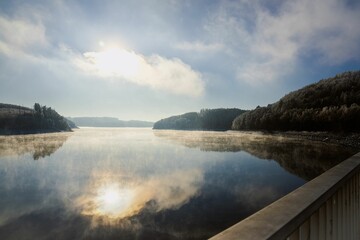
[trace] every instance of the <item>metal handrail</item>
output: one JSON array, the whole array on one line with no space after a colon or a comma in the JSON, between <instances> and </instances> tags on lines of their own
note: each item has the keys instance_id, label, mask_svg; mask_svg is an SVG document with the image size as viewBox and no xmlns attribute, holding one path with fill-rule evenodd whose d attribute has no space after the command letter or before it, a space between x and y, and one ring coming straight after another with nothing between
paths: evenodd
<instances>
[{"instance_id":1,"label":"metal handrail","mask_svg":"<svg viewBox=\"0 0 360 240\"><path fill-rule=\"evenodd\" d=\"M360 216L350 216L351 214L355 215L359 215L360 205L360 153L358 153L287 195L261 210L222 232L211 238L211 240L254 239L260 240L265 239L341 239L337 236L352 229L337 229L345 224L339 224L339 220L354 221L350 223L354 232L346 233L354 239L360 239L358 224ZM344 216L341 220L339 216ZM342 195L339 195L339 190Z\"/></svg>"}]
</instances>

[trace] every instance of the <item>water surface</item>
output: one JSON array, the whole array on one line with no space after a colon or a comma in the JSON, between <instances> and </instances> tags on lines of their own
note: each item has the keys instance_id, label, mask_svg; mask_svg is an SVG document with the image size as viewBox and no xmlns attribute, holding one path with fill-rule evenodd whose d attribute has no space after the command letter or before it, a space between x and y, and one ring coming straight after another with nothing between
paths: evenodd
<instances>
[{"instance_id":1,"label":"water surface","mask_svg":"<svg viewBox=\"0 0 360 240\"><path fill-rule=\"evenodd\" d=\"M225 229L300 186L355 153L352 149L316 142L303 141L253 133L227 132L167 131L163 130L114 128L83 128L71 133L61 133L0 137L0 239L205 239Z\"/></svg>"}]
</instances>

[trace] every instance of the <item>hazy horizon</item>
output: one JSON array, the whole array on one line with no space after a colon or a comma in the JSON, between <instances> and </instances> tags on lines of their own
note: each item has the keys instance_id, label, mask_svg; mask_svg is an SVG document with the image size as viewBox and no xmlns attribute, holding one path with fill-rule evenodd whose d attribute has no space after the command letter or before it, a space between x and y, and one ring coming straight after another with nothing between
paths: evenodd
<instances>
[{"instance_id":1,"label":"hazy horizon","mask_svg":"<svg viewBox=\"0 0 360 240\"><path fill-rule=\"evenodd\" d=\"M354 0L340 1L336 0L256 1L241 0L237 1L160 1L156 0L142 1L47 1L38 0L30 1L0 1L0 102L32 107L35 102L51 107L64 116L79 117L113 117L123 120L155 121L170 116L199 110L203 108L239 108L248 110L274 102L289 92L342 72L360 69L360 29L357 25L360 20L360 2Z\"/></svg>"},{"instance_id":2,"label":"hazy horizon","mask_svg":"<svg viewBox=\"0 0 360 240\"><path fill-rule=\"evenodd\" d=\"M84 119L84 118L97 119L114 119L125 122L137 121L141 122L145 122L154 123L153 121L149 121L140 119L131 119L127 120L121 119L115 117L107 116L93 116L95 117L87 116L81 116L77 117L67 116L65 117L69 119L69 120L81 118Z\"/></svg>"}]
</instances>

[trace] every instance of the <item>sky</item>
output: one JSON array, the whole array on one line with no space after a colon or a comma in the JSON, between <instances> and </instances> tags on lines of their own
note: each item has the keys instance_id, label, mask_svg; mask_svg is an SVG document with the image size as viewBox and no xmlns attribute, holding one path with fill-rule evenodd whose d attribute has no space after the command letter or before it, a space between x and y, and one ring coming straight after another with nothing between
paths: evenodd
<instances>
[{"instance_id":1,"label":"sky","mask_svg":"<svg viewBox=\"0 0 360 240\"><path fill-rule=\"evenodd\" d=\"M13 0L0 0L0 102L32 107L35 102L51 107L64 116L105 116L128 120L133 119L154 121L170 116L207 108L234 108L249 109L275 102L289 92L345 71L360 70L360 0L240 0L236 1L186 0L134 0L130 1L92 0L55 0L51 1Z\"/></svg>"}]
</instances>

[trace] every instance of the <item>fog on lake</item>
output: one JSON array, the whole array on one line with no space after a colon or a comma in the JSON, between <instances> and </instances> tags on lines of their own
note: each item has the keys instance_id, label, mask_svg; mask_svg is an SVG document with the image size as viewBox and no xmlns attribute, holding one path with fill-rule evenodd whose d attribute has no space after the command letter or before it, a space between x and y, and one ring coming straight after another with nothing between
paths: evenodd
<instances>
[{"instance_id":1,"label":"fog on lake","mask_svg":"<svg viewBox=\"0 0 360 240\"><path fill-rule=\"evenodd\" d=\"M229 131L225 132L154 130L146 128L82 128L70 133L60 133L12 136L0 136L0 239L205 239L220 232L295 189L355 153L354 149L324 143L292 139L252 132L246 133Z\"/></svg>"}]
</instances>

